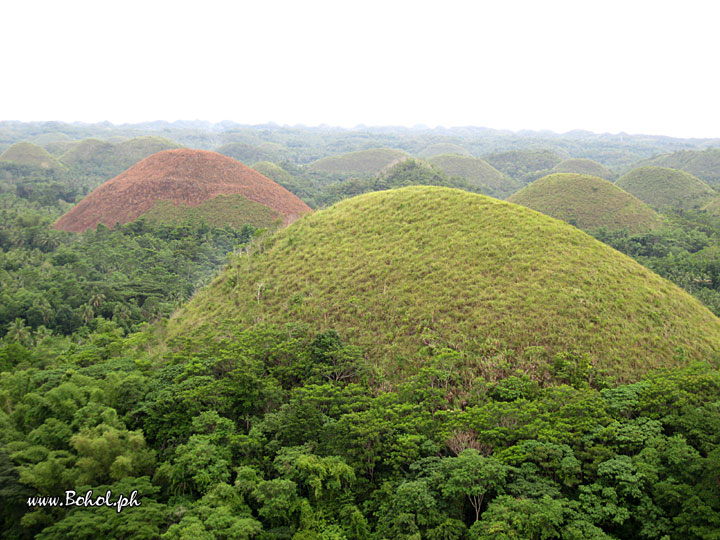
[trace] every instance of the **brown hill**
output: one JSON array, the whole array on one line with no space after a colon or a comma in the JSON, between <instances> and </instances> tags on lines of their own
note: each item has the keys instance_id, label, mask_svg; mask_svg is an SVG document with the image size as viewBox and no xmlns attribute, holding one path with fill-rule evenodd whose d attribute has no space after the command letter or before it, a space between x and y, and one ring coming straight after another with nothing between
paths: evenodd
<instances>
[{"instance_id":1,"label":"brown hill","mask_svg":"<svg viewBox=\"0 0 720 540\"><path fill-rule=\"evenodd\" d=\"M101 222L108 226L133 221L153 208L158 201L169 201L177 205L197 206L220 195L241 195L249 200L266 206L279 214L287 225L312 210L297 197L260 173L229 157L210 151L186 149L160 151L144 159L126 171L98 187L54 224L56 229L78 232L95 227Z\"/></svg>"}]
</instances>

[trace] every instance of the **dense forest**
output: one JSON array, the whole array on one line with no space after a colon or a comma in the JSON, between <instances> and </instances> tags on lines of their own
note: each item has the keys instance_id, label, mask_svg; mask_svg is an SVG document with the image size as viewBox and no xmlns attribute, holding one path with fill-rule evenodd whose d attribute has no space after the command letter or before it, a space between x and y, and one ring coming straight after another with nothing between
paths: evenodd
<instances>
[{"instance_id":1,"label":"dense forest","mask_svg":"<svg viewBox=\"0 0 720 540\"><path fill-rule=\"evenodd\" d=\"M272 246L274 231L252 226L216 226L195 218L100 225L81 234L58 231L51 225L92 190L154 152L182 146L218 151L254 167L319 211L355 195L415 185L448 187L499 197L576 163L606 168L616 177L664 155L703 156L720 141L587 133L507 132L475 128L314 128L178 122L129 125L0 122L0 237L0 538L341 540L612 539L720 539L720 353L689 361L687 349L676 347L673 367L617 378L571 347L550 353L538 347L522 351L479 332L472 349L425 337L414 368L400 377L380 371L369 359L373 353L350 339L353 329L309 324L289 303L282 322L270 320L173 336L168 320L225 268L238 269L233 280L250 279L241 263ZM720 317L720 218L711 208L667 204L657 209L659 226L640 232L602 226L586 232L687 291ZM64 502L67 492L138 496L140 507L52 506L46 496ZM712 200L718 170L695 168ZM462 174L443 168L449 155L464 156ZM360 164L357 152L384 148L402 152L369 152ZM263 283L251 290L258 305L264 293ZM347 307L369 318L351 298ZM496 371L477 371L477 365L492 365Z\"/></svg>"}]
</instances>

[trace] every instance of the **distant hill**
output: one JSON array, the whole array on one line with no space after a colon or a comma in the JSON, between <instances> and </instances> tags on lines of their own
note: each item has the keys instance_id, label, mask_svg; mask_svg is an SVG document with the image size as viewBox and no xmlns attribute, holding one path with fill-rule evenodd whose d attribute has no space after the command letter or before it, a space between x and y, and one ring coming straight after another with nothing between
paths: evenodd
<instances>
[{"instance_id":1,"label":"distant hill","mask_svg":"<svg viewBox=\"0 0 720 540\"><path fill-rule=\"evenodd\" d=\"M648 166L634 169L627 173L617 180L616 185L633 194L647 204L655 208L668 208L696 209L705 206L716 194L712 188L700 179L687 172L665 167Z\"/></svg>"},{"instance_id":2,"label":"distant hill","mask_svg":"<svg viewBox=\"0 0 720 540\"><path fill-rule=\"evenodd\" d=\"M278 183L289 182L293 181L293 176L278 164L266 161L261 161L253 164L252 168L267 177Z\"/></svg>"},{"instance_id":3,"label":"distant hill","mask_svg":"<svg viewBox=\"0 0 720 540\"><path fill-rule=\"evenodd\" d=\"M446 154L452 154L469 156L470 154L466 148L454 143L436 143L424 148L418 155L419 157L426 158L431 158L435 156Z\"/></svg>"},{"instance_id":4,"label":"distant hill","mask_svg":"<svg viewBox=\"0 0 720 540\"><path fill-rule=\"evenodd\" d=\"M677 169L685 171L710 184L720 184L720 148L710 148L703 150L686 150L660 155L644 161L639 165L657 166Z\"/></svg>"},{"instance_id":5,"label":"distant hill","mask_svg":"<svg viewBox=\"0 0 720 540\"><path fill-rule=\"evenodd\" d=\"M60 161L69 167L85 175L106 179L115 176L146 157L161 151L181 147L176 143L168 139L152 136L143 136L117 142L112 142L96 139L86 139L75 143L64 153L59 157Z\"/></svg>"},{"instance_id":6,"label":"distant hill","mask_svg":"<svg viewBox=\"0 0 720 540\"><path fill-rule=\"evenodd\" d=\"M611 230L627 229L632 233L644 232L655 228L661 224L659 216L643 202L606 180L595 176L567 173L556 173L537 180L511 196L507 200L533 209L553 217L560 219L587 231L592 231L602 227Z\"/></svg>"},{"instance_id":7,"label":"distant hill","mask_svg":"<svg viewBox=\"0 0 720 540\"><path fill-rule=\"evenodd\" d=\"M595 176L609 180L617 178L615 173L594 160L583 158L571 158L562 161L553 167L551 172L556 173L575 173Z\"/></svg>"},{"instance_id":8,"label":"distant hill","mask_svg":"<svg viewBox=\"0 0 720 540\"><path fill-rule=\"evenodd\" d=\"M54 157L43 148L34 144L27 142L19 142L14 144L6 150L0 156L0 161L4 161L27 166L45 169L59 169L63 168L62 164Z\"/></svg>"},{"instance_id":9,"label":"distant hill","mask_svg":"<svg viewBox=\"0 0 720 540\"><path fill-rule=\"evenodd\" d=\"M197 150L179 149L160 152L149 157L97 188L54 224L57 229L77 232L96 227L100 223L111 226L132 221L149 212L152 219L162 219L166 215L170 221L176 221L176 210L172 206L203 207L192 211L191 216L197 216L206 210L223 222L228 222L227 213L234 202L239 215L232 223L248 223L264 227L267 222L267 212L258 211L257 205L262 205L274 213L277 219L289 223L311 210L302 201L274 182L252 169L230 158L214 152ZM207 202L221 195L234 196L220 201ZM237 196L241 196L249 201L238 204ZM258 216L261 222L255 222L252 218Z\"/></svg>"},{"instance_id":10,"label":"distant hill","mask_svg":"<svg viewBox=\"0 0 720 540\"><path fill-rule=\"evenodd\" d=\"M308 170L329 174L360 175L372 175L377 173L392 163L400 160L410 158L409 154L401 150L386 148L377 148L352 152L337 156L326 157L313 162L307 165Z\"/></svg>"},{"instance_id":11,"label":"distant hill","mask_svg":"<svg viewBox=\"0 0 720 540\"><path fill-rule=\"evenodd\" d=\"M233 158L245 164L250 165L256 162L265 161L274 161L282 159L283 155L283 147L278 144L265 142L257 144L252 144L240 142L234 142L220 146L214 150L220 153Z\"/></svg>"},{"instance_id":12,"label":"distant hill","mask_svg":"<svg viewBox=\"0 0 720 540\"><path fill-rule=\"evenodd\" d=\"M564 159L556 153L549 150L513 150L508 152L495 153L484 156L484 159L492 166L524 185L550 173L551 169Z\"/></svg>"},{"instance_id":13,"label":"distant hill","mask_svg":"<svg viewBox=\"0 0 720 540\"><path fill-rule=\"evenodd\" d=\"M334 328L347 342L361 347L371 370L393 380L415 371L434 349L448 348L461 352L475 375L490 380L518 368L541 380L555 353L572 351L620 378L635 379L653 367L675 366L691 360L711 358L720 342L720 320L687 293L623 255L569 225L520 206L455 189L417 186L365 194L305 217L274 236L250 256L239 258L212 284L197 295L169 323L167 336L196 336L264 324L303 323L319 333ZM506 364L514 357L519 364ZM681 346L685 356L676 354Z\"/></svg>"},{"instance_id":14,"label":"distant hill","mask_svg":"<svg viewBox=\"0 0 720 540\"><path fill-rule=\"evenodd\" d=\"M461 177L467 180L469 184L478 188L482 193L499 198L503 198L519 189L522 185L517 181L502 173L480 158L447 154L432 157L429 161L438 167L449 176Z\"/></svg>"}]
</instances>

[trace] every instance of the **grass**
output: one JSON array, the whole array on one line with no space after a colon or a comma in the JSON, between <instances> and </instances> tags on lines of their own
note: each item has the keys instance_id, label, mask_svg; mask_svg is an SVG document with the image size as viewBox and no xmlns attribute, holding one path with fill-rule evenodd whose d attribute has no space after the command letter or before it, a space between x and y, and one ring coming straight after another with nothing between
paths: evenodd
<instances>
[{"instance_id":1,"label":"grass","mask_svg":"<svg viewBox=\"0 0 720 540\"><path fill-rule=\"evenodd\" d=\"M272 162L266 161L261 161L254 164L252 168L265 176L278 183L287 183L293 181L293 177L290 173L280 166Z\"/></svg>"},{"instance_id":2,"label":"grass","mask_svg":"<svg viewBox=\"0 0 720 540\"><path fill-rule=\"evenodd\" d=\"M608 180L612 180L616 178L616 174L612 171L601 164L593 160L585 158L571 158L563 161L554 166L551 172L558 173L575 173L596 176Z\"/></svg>"},{"instance_id":3,"label":"grass","mask_svg":"<svg viewBox=\"0 0 720 540\"><path fill-rule=\"evenodd\" d=\"M607 230L618 230L626 228L632 233L644 232L655 228L660 225L661 221L658 215L642 201L604 179L590 175L563 173L558 173L541 178L509 197L508 201L522 205L567 222L589 232L604 226Z\"/></svg>"},{"instance_id":4,"label":"grass","mask_svg":"<svg viewBox=\"0 0 720 540\"><path fill-rule=\"evenodd\" d=\"M0 161L6 161L18 164L46 169L60 169L64 167L48 152L44 148L28 142L19 142L12 145L0 155Z\"/></svg>"},{"instance_id":5,"label":"grass","mask_svg":"<svg viewBox=\"0 0 720 540\"><path fill-rule=\"evenodd\" d=\"M386 148L377 148L352 152L337 156L326 157L311 163L307 166L311 171L329 174L346 174L369 175L376 174L384 168L396 161L408 158L409 154L401 150Z\"/></svg>"},{"instance_id":6,"label":"grass","mask_svg":"<svg viewBox=\"0 0 720 540\"><path fill-rule=\"evenodd\" d=\"M205 221L208 225L220 227L228 226L239 228L246 224L262 227L274 228L283 222L279 214L266 206L238 195L220 195L204 202L198 206L187 206L169 201L158 201L152 209L138 217L153 221L166 223L177 224L187 220L195 222Z\"/></svg>"},{"instance_id":7,"label":"grass","mask_svg":"<svg viewBox=\"0 0 720 540\"><path fill-rule=\"evenodd\" d=\"M720 148L710 148L703 150L689 150L660 155L645 161L641 164L648 165L666 167L682 170L691 174L712 185L720 183Z\"/></svg>"},{"instance_id":8,"label":"grass","mask_svg":"<svg viewBox=\"0 0 720 540\"><path fill-rule=\"evenodd\" d=\"M713 189L700 179L684 171L669 168L653 166L635 168L617 180L616 185L633 194L638 198L654 208L663 208L696 209L705 206L716 194Z\"/></svg>"},{"instance_id":9,"label":"grass","mask_svg":"<svg viewBox=\"0 0 720 540\"><path fill-rule=\"evenodd\" d=\"M483 159L458 155L444 154L429 159L430 163L434 164L449 176L463 177L471 185L479 188L484 193L499 198L503 198L519 189L520 184L493 167Z\"/></svg>"},{"instance_id":10,"label":"grass","mask_svg":"<svg viewBox=\"0 0 720 540\"><path fill-rule=\"evenodd\" d=\"M396 380L423 364L428 350L448 347L461 351L478 375L497 377L516 367L539 375L538 362L551 362L551 354L568 351L584 354L596 369L604 369L623 380L635 379L651 368L710 358L720 345L720 320L687 293L623 255L569 225L521 206L451 188L413 187L365 194L304 217L239 257L216 279L168 322L167 336L206 336L260 324L302 323L319 332L334 327L348 342L362 347L370 366Z\"/></svg>"}]
</instances>

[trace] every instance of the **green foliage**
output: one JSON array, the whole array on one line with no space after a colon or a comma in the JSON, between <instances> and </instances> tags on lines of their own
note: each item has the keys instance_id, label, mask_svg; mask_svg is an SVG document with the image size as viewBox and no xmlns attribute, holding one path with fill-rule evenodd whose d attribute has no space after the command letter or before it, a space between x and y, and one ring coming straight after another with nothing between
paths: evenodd
<instances>
[{"instance_id":1,"label":"green foliage","mask_svg":"<svg viewBox=\"0 0 720 540\"><path fill-rule=\"evenodd\" d=\"M599 163L593 160L585 158L570 158L562 161L554 166L551 171L553 173L569 173L587 175L598 177L608 180L612 180L617 176L613 172Z\"/></svg>"}]
</instances>

